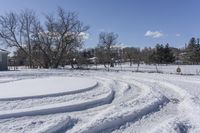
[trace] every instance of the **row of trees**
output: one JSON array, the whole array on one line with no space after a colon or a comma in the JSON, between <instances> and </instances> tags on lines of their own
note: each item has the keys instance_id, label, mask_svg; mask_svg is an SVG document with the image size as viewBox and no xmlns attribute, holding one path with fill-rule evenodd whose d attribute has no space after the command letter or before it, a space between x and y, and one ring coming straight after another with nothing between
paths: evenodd
<instances>
[{"instance_id":1,"label":"row of trees","mask_svg":"<svg viewBox=\"0 0 200 133\"><path fill-rule=\"evenodd\" d=\"M169 44L158 44L153 48L146 48L142 49L133 47L128 47L122 48L118 47L118 34L111 32L109 33L103 32L99 34L99 42L96 48L88 50L81 51L81 49L85 40L85 35L89 28L88 26L83 24L79 19L77 14L74 12L68 12L61 8L58 8L56 15L51 14L47 15L44 15L44 19L39 19L34 11L26 9L18 13L12 12L8 13L4 15L0 16L0 41L5 44L9 47L15 47L16 51L14 57L16 62L20 65L28 65L31 67L56 68L61 65L71 64L73 69L75 63L79 66L90 63L92 61L88 59L94 58L92 63L99 64L103 64L106 68L113 67L115 63L131 62L130 63L131 66L135 62L139 67L140 63L153 64L168 64L173 63L178 60L183 63L192 64L196 64L200 63L200 46L198 38L191 38L189 42L184 49L180 49L174 48L169 46Z\"/></svg>"},{"instance_id":2,"label":"row of trees","mask_svg":"<svg viewBox=\"0 0 200 133\"><path fill-rule=\"evenodd\" d=\"M141 63L152 64L168 64L175 63L175 62L175 61L182 61L182 63L192 64L200 62L197 59L199 52L194 52L195 48L199 48L199 44L197 43L193 44L191 40L194 40L194 38L191 39L186 47L187 48L182 49L174 48L169 46L169 44L158 44L153 48L149 47L148 49L147 47L143 49L133 47L129 47L121 48L123 47L118 47L117 42L118 35L114 33L100 33L99 38L99 42L96 48L92 49L79 51L80 50L73 50L68 54L63 54L66 56L63 56L62 61L59 65L62 65L71 64L72 68L74 68L74 64L75 64L79 67L92 63L97 65L98 64L102 64L106 67L104 68L114 67L114 64L120 64L124 62L130 62L130 66L132 66L132 64L137 64L139 70L139 67ZM26 55L23 51L19 49L16 53L16 58L20 61L24 61L28 60ZM24 62L19 63L19 65L25 65ZM93 58L93 61L89 60ZM181 63L180 62L176 62L177 63Z\"/></svg>"},{"instance_id":3,"label":"row of trees","mask_svg":"<svg viewBox=\"0 0 200 133\"><path fill-rule=\"evenodd\" d=\"M21 54L25 55L28 59L30 67L39 66L45 68L56 68L62 64L64 58L69 56L73 50L75 51L82 46L82 44L84 41L84 34L88 29L89 27L84 25L79 19L75 12L66 12L63 8L58 8L56 16L52 14L43 16L45 18L43 23L40 21L43 19L39 19L34 11L28 9L24 10L19 13L11 12L4 15L0 16L0 39L2 43L10 47L15 47L17 50L17 54Z\"/></svg>"},{"instance_id":4,"label":"row of trees","mask_svg":"<svg viewBox=\"0 0 200 133\"><path fill-rule=\"evenodd\" d=\"M192 37L189 41L187 45L186 43L185 48L183 48L179 49L174 47L170 47L168 43L164 45L162 44L158 44L153 48L149 47L148 49L147 47L143 49L132 47L121 48L116 51L115 48L116 43L117 45L117 37L119 36L113 33L101 33L99 37L99 44L97 48L97 52L96 56L100 59L102 64L110 63L110 66L113 66L113 61L120 61L122 62L129 61L131 66L133 63L138 64L138 68L141 62L148 64L169 64L173 63L190 64L199 64L200 62L200 45L199 38L196 38Z\"/></svg>"},{"instance_id":5,"label":"row of trees","mask_svg":"<svg viewBox=\"0 0 200 133\"><path fill-rule=\"evenodd\" d=\"M116 48L115 45L117 44L117 40L118 36L117 34L110 32L112 33L101 33L99 36L99 43L97 48L96 49L97 52L96 55L101 63L104 64L105 68L107 63L109 67L110 66L113 67L113 63L117 61L118 62L122 62L129 61L131 66L134 63L138 64L138 69L140 64L142 62L150 64L167 64L172 63L175 61L175 57L173 51L172 53L172 48L169 47L169 44L164 45L162 44L157 44L155 48L146 48L141 50L140 48L131 47L121 48Z\"/></svg>"}]
</instances>

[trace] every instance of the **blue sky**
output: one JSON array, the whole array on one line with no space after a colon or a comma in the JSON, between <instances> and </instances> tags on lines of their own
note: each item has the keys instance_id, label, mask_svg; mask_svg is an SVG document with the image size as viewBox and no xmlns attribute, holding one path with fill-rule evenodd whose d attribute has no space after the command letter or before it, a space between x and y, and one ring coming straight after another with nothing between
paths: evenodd
<instances>
[{"instance_id":1,"label":"blue sky","mask_svg":"<svg viewBox=\"0 0 200 133\"><path fill-rule=\"evenodd\" d=\"M95 47L98 42L98 34L103 31L108 32L116 32L119 36L118 42L130 46L140 47L151 46L155 46L156 43L168 43L172 46L179 47L183 47L186 42L192 37L200 37L200 0L0 0L0 15L2 15L6 12L13 10L17 12L24 8L29 8L35 10L39 14L47 13L51 13L55 12L58 6L62 7L67 10L74 11L78 13L81 20L86 24L90 26L88 33L90 34L89 38L84 45L87 47Z\"/></svg>"}]
</instances>

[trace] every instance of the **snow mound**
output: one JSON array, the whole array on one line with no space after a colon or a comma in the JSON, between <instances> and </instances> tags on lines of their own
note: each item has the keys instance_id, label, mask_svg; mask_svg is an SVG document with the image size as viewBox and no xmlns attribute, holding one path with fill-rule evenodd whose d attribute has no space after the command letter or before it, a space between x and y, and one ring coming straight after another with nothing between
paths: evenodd
<instances>
[{"instance_id":1,"label":"snow mound","mask_svg":"<svg viewBox=\"0 0 200 133\"><path fill-rule=\"evenodd\" d=\"M96 85L97 87L97 81L88 78L68 77L49 77L45 78L29 79L28 79L16 81L8 83L1 83L0 86L0 100L13 100L31 98L36 98L50 96L56 96L60 95L73 94L82 92L87 91L94 88Z\"/></svg>"}]
</instances>

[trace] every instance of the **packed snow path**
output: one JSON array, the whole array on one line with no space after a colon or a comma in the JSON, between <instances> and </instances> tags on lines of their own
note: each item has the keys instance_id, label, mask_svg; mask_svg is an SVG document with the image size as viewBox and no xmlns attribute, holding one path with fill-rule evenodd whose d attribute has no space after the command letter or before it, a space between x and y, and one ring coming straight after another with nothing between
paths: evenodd
<instances>
[{"instance_id":1,"label":"packed snow path","mask_svg":"<svg viewBox=\"0 0 200 133\"><path fill-rule=\"evenodd\" d=\"M196 76L187 76L163 74L143 73L121 72L89 71L43 70L29 70L31 71L8 72L0 74L0 90L10 89L9 85L12 85L16 89L25 89L24 92L29 90L26 88L33 89L35 93L31 92L30 94L17 92L18 93L5 92L0 95L0 128L1 132L15 132L19 133L24 132L53 132L88 133L102 132L107 133L113 132L114 133L141 133L150 132L155 133L166 132L164 133L173 132L200 132L200 77ZM57 84L56 88L62 88L61 90L53 91L54 92L46 90L42 93L37 93L37 86L40 89L44 88L47 89L55 88L53 81L49 81L53 79ZM63 85L67 85L67 91L63 91ZM79 82L75 82L69 80L73 78ZM24 85L27 80L30 83ZM34 86L37 81L41 82ZM32 83L34 85L27 86Z\"/></svg>"}]
</instances>

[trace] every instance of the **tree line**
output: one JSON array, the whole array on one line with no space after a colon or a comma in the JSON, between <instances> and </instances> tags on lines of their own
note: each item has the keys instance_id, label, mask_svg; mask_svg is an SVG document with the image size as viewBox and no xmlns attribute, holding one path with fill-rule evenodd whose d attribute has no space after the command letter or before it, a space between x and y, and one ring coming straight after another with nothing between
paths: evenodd
<instances>
[{"instance_id":1,"label":"tree line","mask_svg":"<svg viewBox=\"0 0 200 133\"><path fill-rule=\"evenodd\" d=\"M172 47L168 44L158 44L154 47L146 47L142 49L135 47L119 47L118 43L118 39L119 35L113 32L103 32L99 34L99 42L95 48L82 50L85 39L86 32L89 30L89 27L79 20L77 13L73 12L68 12L61 8L57 8L56 14L49 14L43 15L44 19L39 18L36 13L32 10L26 9L18 13L10 12L0 16L0 41L5 44L9 47L17 48L12 58L17 65L26 65L32 68L36 67L49 68L57 68L60 66L71 65L72 68L75 68L75 65L79 67L90 64L96 64L94 65L102 64L106 68L113 67L117 64L120 64L125 62L129 62L131 66L136 63L139 69L140 63L153 64L171 64L175 63L184 64L200 64L200 49L199 38L191 38L184 48L178 48Z\"/></svg>"}]
</instances>

